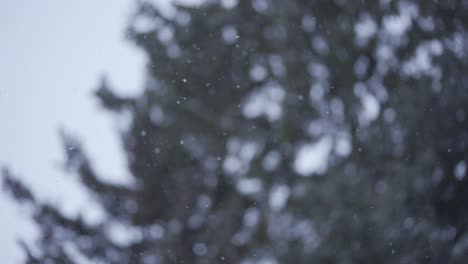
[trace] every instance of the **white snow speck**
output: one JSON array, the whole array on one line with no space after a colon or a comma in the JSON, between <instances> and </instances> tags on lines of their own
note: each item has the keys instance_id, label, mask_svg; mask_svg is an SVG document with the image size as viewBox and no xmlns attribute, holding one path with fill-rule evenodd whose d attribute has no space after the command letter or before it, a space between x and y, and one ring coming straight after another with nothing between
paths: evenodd
<instances>
[{"instance_id":1,"label":"white snow speck","mask_svg":"<svg viewBox=\"0 0 468 264\"><path fill-rule=\"evenodd\" d=\"M243 221L244 225L248 227L252 227L256 225L259 221L260 217L260 213L258 209L253 207L251 207L247 209L244 214Z\"/></svg>"},{"instance_id":2,"label":"white snow speck","mask_svg":"<svg viewBox=\"0 0 468 264\"><path fill-rule=\"evenodd\" d=\"M198 242L193 245L193 251L197 256L201 256L205 255L208 251L207 246L203 243Z\"/></svg>"},{"instance_id":3,"label":"white snow speck","mask_svg":"<svg viewBox=\"0 0 468 264\"><path fill-rule=\"evenodd\" d=\"M272 171L276 169L279 164L279 163L281 160L281 155L279 151L270 151L264 158L262 162L262 165L264 169L268 171Z\"/></svg>"},{"instance_id":4,"label":"white snow speck","mask_svg":"<svg viewBox=\"0 0 468 264\"><path fill-rule=\"evenodd\" d=\"M301 22L302 22L302 28L303 30L308 32L312 32L315 30L316 24L315 18L311 15L308 14L304 15Z\"/></svg>"},{"instance_id":5,"label":"white snow speck","mask_svg":"<svg viewBox=\"0 0 468 264\"><path fill-rule=\"evenodd\" d=\"M368 15L363 15L360 20L360 21L355 24L354 29L357 39L358 43L366 44L370 38L374 36L376 34L377 30L377 25L375 21Z\"/></svg>"},{"instance_id":6,"label":"white snow speck","mask_svg":"<svg viewBox=\"0 0 468 264\"><path fill-rule=\"evenodd\" d=\"M248 195L258 193L262 188L262 181L257 178L246 178L238 181L237 186L236 186L238 191L243 194Z\"/></svg>"},{"instance_id":7,"label":"white snow speck","mask_svg":"<svg viewBox=\"0 0 468 264\"><path fill-rule=\"evenodd\" d=\"M230 9L236 6L238 2L238 0L221 0L221 6L226 9Z\"/></svg>"},{"instance_id":8,"label":"white snow speck","mask_svg":"<svg viewBox=\"0 0 468 264\"><path fill-rule=\"evenodd\" d=\"M256 81L260 81L266 78L267 74L267 71L265 67L261 65L257 64L250 69L250 76L252 80Z\"/></svg>"},{"instance_id":9,"label":"white snow speck","mask_svg":"<svg viewBox=\"0 0 468 264\"><path fill-rule=\"evenodd\" d=\"M465 161L459 161L455 167L454 172L455 176L458 180L462 180L465 177L466 173L466 165Z\"/></svg>"},{"instance_id":10,"label":"white snow speck","mask_svg":"<svg viewBox=\"0 0 468 264\"><path fill-rule=\"evenodd\" d=\"M318 142L306 144L301 146L296 155L293 166L295 170L299 175L304 176L310 176L314 174L323 174L327 170L328 166L328 159L330 152L332 149L332 139L328 136L323 136Z\"/></svg>"},{"instance_id":11,"label":"white snow speck","mask_svg":"<svg viewBox=\"0 0 468 264\"><path fill-rule=\"evenodd\" d=\"M360 97L361 97L361 101L363 108L361 113L360 114L360 120L363 124L367 124L376 119L377 118L380 111L380 104L376 97L371 94L367 92L363 92Z\"/></svg>"},{"instance_id":12,"label":"white snow speck","mask_svg":"<svg viewBox=\"0 0 468 264\"><path fill-rule=\"evenodd\" d=\"M243 108L243 113L247 118L252 119L264 115L270 122L278 120L282 114L282 102L285 96L285 92L280 86L273 82L269 82L259 89L250 94Z\"/></svg>"},{"instance_id":13,"label":"white snow speck","mask_svg":"<svg viewBox=\"0 0 468 264\"><path fill-rule=\"evenodd\" d=\"M335 151L338 155L343 156L348 156L351 152L352 148L350 140L348 137L339 137L336 139L335 146Z\"/></svg>"},{"instance_id":14,"label":"white snow speck","mask_svg":"<svg viewBox=\"0 0 468 264\"><path fill-rule=\"evenodd\" d=\"M234 43L239 37L237 31L237 29L232 25L227 25L223 27L222 32L222 37L225 43L230 44Z\"/></svg>"},{"instance_id":15,"label":"white snow speck","mask_svg":"<svg viewBox=\"0 0 468 264\"><path fill-rule=\"evenodd\" d=\"M269 197L269 204L273 211L278 211L282 209L286 203L290 194L290 190L288 186L284 185L276 185L271 189Z\"/></svg>"}]
</instances>

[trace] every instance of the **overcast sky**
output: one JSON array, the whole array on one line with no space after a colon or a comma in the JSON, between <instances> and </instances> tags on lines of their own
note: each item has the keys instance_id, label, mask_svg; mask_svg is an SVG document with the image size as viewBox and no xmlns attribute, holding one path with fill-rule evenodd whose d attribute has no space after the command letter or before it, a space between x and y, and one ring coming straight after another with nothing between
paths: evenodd
<instances>
[{"instance_id":1,"label":"overcast sky","mask_svg":"<svg viewBox=\"0 0 468 264\"><path fill-rule=\"evenodd\" d=\"M37 192L41 198L51 201L71 215L91 204L82 189L78 188L74 176L61 171L60 164L64 157L57 131L62 126L82 139L86 150L98 171L112 180L121 181L128 178L115 128L116 124L109 114L101 110L92 95L101 75L106 74L117 90L123 93L134 94L141 90L143 79L144 55L129 42L124 39L123 31L128 20L132 5L132 0L94 1L88 0L72 1L50 0L35 1L31 0L0 0L0 147L0 166L6 165ZM2 263L16 263L22 255L16 242L19 237L27 238L29 242L36 232L26 209L20 209L2 192L0 196L1 227L0 246L0 259Z\"/></svg>"}]
</instances>

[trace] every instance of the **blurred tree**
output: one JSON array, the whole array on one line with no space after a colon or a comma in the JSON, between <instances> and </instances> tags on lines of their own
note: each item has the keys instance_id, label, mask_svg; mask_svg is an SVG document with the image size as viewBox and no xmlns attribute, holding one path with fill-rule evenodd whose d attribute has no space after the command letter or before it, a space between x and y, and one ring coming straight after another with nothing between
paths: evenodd
<instances>
[{"instance_id":1,"label":"blurred tree","mask_svg":"<svg viewBox=\"0 0 468 264\"><path fill-rule=\"evenodd\" d=\"M205 1L198 6L174 5L173 15L163 15L151 3L140 1L127 34L148 56L148 77L143 95L133 98L119 97L104 80L97 93L105 109L129 118L129 126L122 131L122 140L134 186L108 184L97 176L77 140L63 134L68 168L77 171L83 184L107 213L105 220L97 225L65 216L56 208L35 198L28 188L5 171L4 184L17 200L32 204L35 219L41 229L40 252L33 252L23 243L29 262L60 263L75 262L78 255L96 262L118 263L464 263L468 255L467 215L468 185L466 174L468 127L466 116L468 105L467 45L468 0L429 1L253 0ZM118 225L132 235L126 242L114 241L110 235Z\"/></svg>"}]
</instances>

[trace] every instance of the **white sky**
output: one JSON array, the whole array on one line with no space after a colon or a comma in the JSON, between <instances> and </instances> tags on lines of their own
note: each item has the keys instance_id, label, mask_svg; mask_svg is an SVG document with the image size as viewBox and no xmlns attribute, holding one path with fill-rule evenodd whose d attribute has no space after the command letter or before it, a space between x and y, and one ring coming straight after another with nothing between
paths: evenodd
<instances>
[{"instance_id":1,"label":"white sky","mask_svg":"<svg viewBox=\"0 0 468 264\"><path fill-rule=\"evenodd\" d=\"M123 32L128 20L132 5L132 0L94 1L88 0L72 1L50 0L0 0L0 166L7 165L37 192L69 213L76 213L78 208L87 208L91 202L77 185L74 177L60 170L59 164L64 157L57 131L60 125L77 135L83 141L86 150L98 171L116 181L122 181L128 177L115 128L116 124L109 114L101 110L92 94L98 83L100 74L106 74L120 92L133 94L141 89L143 77L144 55L125 39ZM18 208L2 191L0 197L0 228L0 259L2 263L17 263L23 254L16 243L18 237L33 238L35 230L29 219L27 210Z\"/></svg>"}]
</instances>

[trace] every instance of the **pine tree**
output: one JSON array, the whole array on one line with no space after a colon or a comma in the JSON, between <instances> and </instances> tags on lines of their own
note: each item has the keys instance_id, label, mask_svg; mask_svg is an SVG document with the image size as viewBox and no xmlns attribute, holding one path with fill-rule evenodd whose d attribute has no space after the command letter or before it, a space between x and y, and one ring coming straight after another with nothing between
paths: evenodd
<instances>
[{"instance_id":1,"label":"pine tree","mask_svg":"<svg viewBox=\"0 0 468 264\"><path fill-rule=\"evenodd\" d=\"M18 201L33 204L35 219L41 230L39 255L23 244L30 263L74 263L77 254L94 262L116 263L461 263L468 256L466 228L467 181L464 177L466 171L468 127L465 116L468 104L467 49L468 3L464 1L349 1L307 0L283 1L265 0L243 1L205 1L201 6L175 5L175 15L166 16L150 3L140 2L127 33L148 58L147 80L143 94L133 98L118 96L104 80L96 93L106 111L130 117L130 125L121 132L123 147L134 182L132 186L109 184L98 176L77 140L63 133L68 168L78 173L82 183L107 213L106 220L94 226L78 218L65 217L57 208L35 198L28 188L5 170L3 183ZM117 224L136 234L135 238L123 244L112 240L108 231Z\"/></svg>"}]
</instances>

